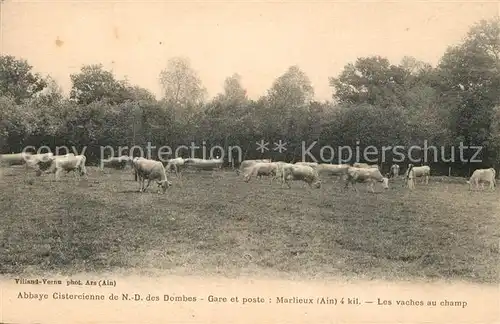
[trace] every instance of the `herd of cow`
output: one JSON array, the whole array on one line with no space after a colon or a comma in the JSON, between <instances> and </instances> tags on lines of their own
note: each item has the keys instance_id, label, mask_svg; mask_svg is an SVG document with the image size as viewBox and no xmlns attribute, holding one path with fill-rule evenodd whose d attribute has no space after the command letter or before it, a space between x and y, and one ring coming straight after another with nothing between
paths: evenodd
<instances>
[{"instance_id":1,"label":"herd of cow","mask_svg":"<svg viewBox=\"0 0 500 324\"><path fill-rule=\"evenodd\" d=\"M267 176L273 181L279 179L282 185L286 184L290 188L290 181L296 180L305 182L312 188L321 188L321 177L336 177L345 181L345 189L350 184L356 192L356 183L367 183L369 188L373 193L375 183L381 183L384 189L389 189L389 178L395 179L399 177L400 166L393 163L388 174L383 175L378 165L370 165L365 163L343 164L326 164L310 162L297 162L292 164L280 161L274 162L268 159L260 160L243 160L236 171L238 175L243 174L244 182L249 182L251 178ZM140 182L139 192L143 192L148 188L152 181L156 181L164 194L172 182L167 179L167 171L174 172L179 178L184 168L199 170L213 170L222 169L223 159L173 158L164 163L159 161L138 157L120 156L101 160L101 168L107 167L122 169L128 167L132 168L135 180ZM83 176L88 179L85 156L72 154L60 155L49 153L38 154L24 153L0 155L0 167L16 165L25 165L27 170L32 168L38 177L45 173L54 173L56 182L60 177L61 173L72 171L75 176ZM489 189L494 190L496 185L496 173L494 168L475 170L467 183L470 190L474 185L478 190L480 183L483 190L485 182L489 184ZM429 166L414 166L410 163L403 176L403 185L411 189L415 188L415 179L422 177L424 183L428 184L431 170Z\"/></svg>"}]
</instances>

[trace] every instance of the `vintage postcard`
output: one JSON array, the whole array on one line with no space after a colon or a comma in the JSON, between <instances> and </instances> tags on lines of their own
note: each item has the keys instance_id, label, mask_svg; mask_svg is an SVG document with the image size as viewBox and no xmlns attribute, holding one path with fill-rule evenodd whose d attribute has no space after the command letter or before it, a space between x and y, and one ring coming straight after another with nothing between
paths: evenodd
<instances>
[{"instance_id":1,"label":"vintage postcard","mask_svg":"<svg viewBox=\"0 0 500 324\"><path fill-rule=\"evenodd\" d=\"M471 323L500 323L500 190L497 186L500 169L500 2L496 1L138 1L3 0L0 5L0 323Z\"/></svg>"}]
</instances>

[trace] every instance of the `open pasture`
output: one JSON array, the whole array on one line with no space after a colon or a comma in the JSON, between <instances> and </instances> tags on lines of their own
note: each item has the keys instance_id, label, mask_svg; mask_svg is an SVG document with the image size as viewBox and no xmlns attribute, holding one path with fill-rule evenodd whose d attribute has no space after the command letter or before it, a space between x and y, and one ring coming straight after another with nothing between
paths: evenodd
<instances>
[{"instance_id":1,"label":"open pasture","mask_svg":"<svg viewBox=\"0 0 500 324\"><path fill-rule=\"evenodd\" d=\"M331 277L398 280L426 279L447 279L480 282L499 282L500 192L469 192L464 179L431 178L428 186L418 183L414 191L403 188L400 181L390 182L390 189L384 191L378 184L375 195L367 191L366 185L358 185L359 193L343 189L343 183L324 180L322 189L311 189L301 182L294 182L291 189L281 188L279 183L270 184L268 179L253 179L247 184L232 171L217 172L213 179L210 172L185 172L181 181L173 175L168 175L173 184L164 195L158 193L154 182L144 194L137 192L139 186L130 171L105 170L89 167L89 180L76 181L71 174L63 176L60 182L53 182L53 175L34 178L34 182L26 181L22 168L9 168L0 179L0 274L51 272L68 274L82 271L129 270L181 274L220 274L228 276L257 275L304 278L311 277L324 278Z\"/></svg>"}]
</instances>

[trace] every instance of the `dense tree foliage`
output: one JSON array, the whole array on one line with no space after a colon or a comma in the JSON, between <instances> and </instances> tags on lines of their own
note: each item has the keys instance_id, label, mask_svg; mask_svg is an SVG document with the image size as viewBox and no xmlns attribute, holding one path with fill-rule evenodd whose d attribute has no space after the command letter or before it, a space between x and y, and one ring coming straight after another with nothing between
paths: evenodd
<instances>
[{"instance_id":1,"label":"dense tree foliage","mask_svg":"<svg viewBox=\"0 0 500 324\"><path fill-rule=\"evenodd\" d=\"M399 62L391 62L382 56L360 57L347 64L338 76L331 76L329 83L333 91L332 102L314 102L314 89L307 75L296 65L290 67L279 76L264 95L255 100L249 99L241 76L235 73L223 82L223 92L208 100L201 79L186 57L172 57L157 78L163 90L163 97L157 99L150 91L118 79L101 65L86 65L78 73L71 75L72 87L69 98L65 97L57 84L49 77L43 77L31 71L32 67L24 60L8 56L0 56L0 152L18 152L26 145L73 145L79 150L85 146L90 161L99 157L99 147L109 145L113 147L139 145L146 148L148 142L155 146L202 145L204 141L207 148L218 145L228 150L229 145L242 147L243 158L270 158L290 161L302 159L303 144L319 143L309 151L319 159L320 146L367 146L424 145L445 146L447 155L460 144L482 146L483 163L472 167L496 166L500 159L500 19L475 23L460 43L451 45L445 52L436 67L411 57L405 57ZM449 165L456 170L471 168L460 162L453 163L428 161L438 173L447 173ZM268 151L260 152L254 148L260 140L269 141ZM287 143L286 151L273 150L273 143L281 140ZM386 169L391 162L390 152L383 165Z\"/></svg>"}]
</instances>

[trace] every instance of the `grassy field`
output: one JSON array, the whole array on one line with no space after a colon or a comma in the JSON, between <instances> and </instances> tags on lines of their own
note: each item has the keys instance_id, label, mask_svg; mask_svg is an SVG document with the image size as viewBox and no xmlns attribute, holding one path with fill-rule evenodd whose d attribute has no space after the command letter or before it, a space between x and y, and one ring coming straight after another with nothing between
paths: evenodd
<instances>
[{"instance_id":1,"label":"grassy field","mask_svg":"<svg viewBox=\"0 0 500 324\"><path fill-rule=\"evenodd\" d=\"M19 168L6 170L0 180L0 274L48 272L67 274L84 271L146 271L150 269L166 274L218 274L232 277L250 275L310 278L327 277L400 280L422 279L426 280L447 279L489 283L499 282L500 192L469 192L463 180L432 177L428 186L420 185L412 192L401 187L401 183L391 183L391 189L384 191L378 185L376 194L368 192L365 185L358 185L360 192L344 191L341 184L326 180L321 189L308 189L303 183L295 182L291 189L282 189L279 183L271 184L266 178L245 183L232 172L221 172L213 180L210 173L185 173L182 182L172 176L173 185L165 195L158 194L156 184L142 194L137 192L139 186L129 171L99 170L89 167L89 181L75 181L71 174L62 177L59 183L54 183L51 176L42 176L30 185Z\"/></svg>"}]
</instances>

